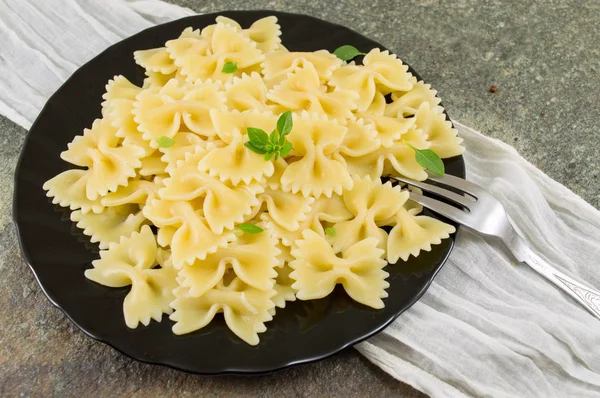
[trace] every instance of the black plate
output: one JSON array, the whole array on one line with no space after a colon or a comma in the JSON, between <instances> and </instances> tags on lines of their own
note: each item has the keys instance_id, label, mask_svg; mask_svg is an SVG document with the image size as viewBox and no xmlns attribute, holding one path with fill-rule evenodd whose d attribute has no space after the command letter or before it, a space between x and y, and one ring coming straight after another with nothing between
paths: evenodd
<instances>
[{"instance_id":1,"label":"black plate","mask_svg":"<svg viewBox=\"0 0 600 398\"><path fill-rule=\"evenodd\" d=\"M385 309L375 310L355 303L337 288L331 296L320 300L290 303L284 310L279 310L266 332L260 335L260 344L252 347L235 337L220 318L200 331L182 336L172 334L169 319L132 330L125 326L122 311L122 301L129 288L118 289L108 288L87 280L83 273L98 256L98 250L68 219L69 212L52 205L42 189L43 182L70 167L58 157L69 142L100 116L100 105L107 81L115 75L122 74L135 83L142 84L143 72L134 62L132 53L136 50L163 46L165 41L177 37L185 27L201 28L212 23L218 14L233 18L245 27L261 17L276 15L282 28L284 45L292 51L332 50L344 44L351 44L362 50L383 46L347 28L307 16L269 11L240 11L193 16L148 29L114 45L80 68L49 100L28 134L15 175L14 215L24 256L47 297L58 307L86 334L110 345L126 355L144 362L164 365L186 371L204 374L266 372L327 357L380 331L414 303L424 292L449 255L454 243L453 237L406 263L388 267L390 287ZM447 173L464 177L464 164L461 156L445 161Z\"/></svg>"}]
</instances>

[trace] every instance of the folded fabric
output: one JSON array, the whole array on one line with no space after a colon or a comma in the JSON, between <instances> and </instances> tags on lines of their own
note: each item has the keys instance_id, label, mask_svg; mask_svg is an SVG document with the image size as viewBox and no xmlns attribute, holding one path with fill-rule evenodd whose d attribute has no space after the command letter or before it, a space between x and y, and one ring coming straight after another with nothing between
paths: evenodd
<instances>
[{"instance_id":1,"label":"folded fabric","mask_svg":"<svg viewBox=\"0 0 600 398\"><path fill-rule=\"evenodd\" d=\"M423 298L384 331L355 348L391 375L432 396L575 397L591 397L600 395L600 322L550 283L523 264L517 264L501 243L462 229L450 258ZM4 0L0 21L1 52L0 62L0 113L28 129L50 95L81 65L113 43L153 25L193 14L191 10L153 0L68 1ZM487 188L501 201L534 250L555 267L596 287L600 287L600 273L597 268L600 251L600 213L568 189L548 177L518 155L513 148L455 122L466 147L467 178Z\"/></svg>"}]
</instances>

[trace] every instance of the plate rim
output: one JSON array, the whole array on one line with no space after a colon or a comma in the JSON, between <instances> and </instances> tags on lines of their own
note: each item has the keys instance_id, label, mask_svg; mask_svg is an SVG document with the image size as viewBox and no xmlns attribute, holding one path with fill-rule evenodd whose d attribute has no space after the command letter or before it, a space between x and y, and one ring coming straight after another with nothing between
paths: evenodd
<instances>
[{"instance_id":1,"label":"plate rim","mask_svg":"<svg viewBox=\"0 0 600 398\"><path fill-rule=\"evenodd\" d=\"M25 262L33 274L36 281L45 296L53 306L59 309L76 328L87 336L108 346L120 353L136 361L146 364L165 367L190 374L211 376L220 375L257 375L273 373L287 368L316 362L337 354L381 332L418 301L429 288L434 279L446 263L455 246L455 240L461 226L457 224L455 233L450 235L450 247L437 268L432 273L419 292L399 311L379 326L361 335L323 353L290 361L282 361L279 366L257 369L231 366L213 371L199 371L173 362L167 357L160 357L154 360L145 359L133 353L126 351L101 335L87 329L78 323L58 302L55 297L46 290L30 258L29 253L24 247L19 220L19 216L17 196L19 181L17 177L20 173L26 150L31 140L31 132L35 129L43 115L64 87L86 66L93 63L106 52L118 46L124 41L132 39L149 31L159 29L165 25L186 20L192 20L199 17L215 17L221 15L263 13L270 13L275 16L282 15L312 19L322 23L328 24L337 29L347 30L370 41L376 42L346 26L306 14L263 9L254 10L225 10L202 14L196 14L184 17L146 28L107 47L76 69L54 92L47 100L26 134L20 152L13 176L14 184L13 188L12 219L15 229L19 248ZM459 177L465 178L466 174L464 159L462 155L454 157L459 159ZM423 80L419 74L403 59L403 63L408 66L410 72L419 80ZM443 108L446 119L455 125ZM385 46L377 43L382 49L386 50Z\"/></svg>"}]
</instances>

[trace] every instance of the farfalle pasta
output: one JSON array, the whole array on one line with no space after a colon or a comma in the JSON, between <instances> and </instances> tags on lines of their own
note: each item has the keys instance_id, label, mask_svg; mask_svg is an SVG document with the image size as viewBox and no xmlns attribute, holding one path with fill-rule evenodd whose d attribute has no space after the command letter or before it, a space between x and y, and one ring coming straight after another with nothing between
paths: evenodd
<instances>
[{"instance_id":1,"label":"farfalle pasta","mask_svg":"<svg viewBox=\"0 0 600 398\"><path fill-rule=\"evenodd\" d=\"M323 195L329 197L334 193L340 194L343 189L351 188L352 182L350 175L344 164L344 160L338 150L347 132L347 128L334 120L327 119L324 115L302 113L294 118L295 130L290 134L289 139L293 147L291 155L300 158L295 162L287 165L280 179L283 191L301 192L303 196L313 196L317 198Z\"/></svg>"},{"instance_id":2,"label":"farfalle pasta","mask_svg":"<svg viewBox=\"0 0 600 398\"><path fill-rule=\"evenodd\" d=\"M277 104L279 110L288 109L294 111L306 111L310 113L322 114L329 119L335 119L342 122L347 119L353 119L352 112L355 108L360 96L357 92L349 90L337 89L330 92L323 90L319 75L315 67L308 62L306 65L292 72L278 85L271 89L267 96L269 100Z\"/></svg>"},{"instance_id":3,"label":"farfalle pasta","mask_svg":"<svg viewBox=\"0 0 600 398\"><path fill-rule=\"evenodd\" d=\"M333 71L340 67L343 63L338 57L325 50L320 50L313 52L287 52L283 51L275 52L266 55L266 58L262 65L262 74L266 82L270 85L276 84L286 79L289 73L292 73L299 69L309 66L315 69L321 81L326 81L331 78Z\"/></svg>"},{"instance_id":4,"label":"farfalle pasta","mask_svg":"<svg viewBox=\"0 0 600 398\"><path fill-rule=\"evenodd\" d=\"M385 306L389 262L397 266L449 237L456 229L436 219L419 214L422 208L409 200L408 192L381 179L388 175L401 175L421 181L428 175L415 156L415 150L432 150L443 159L461 154L464 150L453 126L446 118L435 91L409 73L407 66L393 54L376 48L368 52L361 63L346 63L328 51L300 52L287 50L281 43L281 30L275 17L264 18L245 28L227 17L218 17L215 24L200 29L188 28L161 47L135 51L134 59L147 75L141 86L120 75L107 82L99 119L70 143L60 157L74 166L46 182L43 187L54 203L72 210L71 219L102 251L84 276L107 287L131 287L123 302L124 323L132 329L169 316L174 334L190 333L203 328L221 312L229 329L247 343L255 346L273 318L290 301L323 298L340 284L352 299L375 310Z\"/></svg>"},{"instance_id":5,"label":"farfalle pasta","mask_svg":"<svg viewBox=\"0 0 600 398\"><path fill-rule=\"evenodd\" d=\"M134 329L140 323L147 326L151 319L160 321L163 313L170 314L173 310L169 304L175 297L173 291L177 286L176 279L177 271L172 267L168 254L157 247L155 237L151 230L148 226L144 226L139 233L134 231L129 237L122 236L118 243L111 243L108 249L100 252L100 259L93 262L93 268L85 271L85 276L90 279L103 285L114 287L122 287L131 285L130 291L125 298L123 306L126 325Z\"/></svg>"},{"instance_id":6,"label":"farfalle pasta","mask_svg":"<svg viewBox=\"0 0 600 398\"><path fill-rule=\"evenodd\" d=\"M364 56L363 65L359 66L353 63L344 66L334 71L332 76L328 84L338 89L347 90L357 93L358 97L356 104L358 111L363 111L367 110L374 100L378 93L384 95L396 91L407 91L411 90L413 86L412 77L408 72L408 67L401 62L395 55L388 52L374 49Z\"/></svg>"},{"instance_id":7,"label":"farfalle pasta","mask_svg":"<svg viewBox=\"0 0 600 398\"><path fill-rule=\"evenodd\" d=\"M225 182L229 182L233 185L238 185L242 182L248 186L252 181L260 182L263 178L271 176L274 172L274 165L270 162L266 162L255 154L247 150L243 143L247 140L245 133L248 127L263 128L271 128L275 123L277 119L271 112L247 111L242 112L213 110L210 115L215 126L216 134L221 141L222 147L214 148L203 156L198 165L199 169Z\"/></svg>"},{"instance_id":8,"label":"farfalle pasta","mask_svg":"<svg viewBox=\"0 0 600 398\"><path fill-rule=\"evenodd\" d=\"M374 308L383 308L384 304L381 299L387 297L385 290L390 285L385 280L389 274L382 270L387 262L382 258L385 250L377 248L378 242L377 238L372 237L357 241L347 248L338 256L335 251L323 237L311 230L305 230L302 235L303 239L296 241L296 247L291 253L295 259L289 265L294 271L289 274L290 278L296 281L291 287L297 289L296 296L300 299L316 299L324 297L332 292L337 283L341 283L346 291L354 300Z\"/></svg>"},{"instance_id":9,"label":"farfalle pasta","mask_svg":"<svg viewBox=\"0 0 600 398\"><path fill-rule=\"evenodd\" d=\"M389 181L383 185L379 179L372 181L368 176L364 178L355 177L352 189L343 191L342 199L346 208L352 215L351 219L337 223L335 236L329 238L335 253L343 252L355 243L369 237L377 237L377 245L382 248L386 248L387 240L387 233L378 226L393 217L400 212L408 198L408 192L400 190L398 186L393 187Z\"/></svg>"}]
</instances>

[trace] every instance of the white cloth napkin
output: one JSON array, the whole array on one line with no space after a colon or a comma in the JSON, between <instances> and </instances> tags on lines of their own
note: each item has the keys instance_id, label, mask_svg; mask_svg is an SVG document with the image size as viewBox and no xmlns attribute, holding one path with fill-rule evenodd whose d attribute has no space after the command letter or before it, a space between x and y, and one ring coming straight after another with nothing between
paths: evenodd
<instances>
[{"instance_id":1,"label":"white cloth napkin","mask_svg":"<svg viewBox=\"0 0 600 398\"><path fill-rule=\"evenodd\" d=\"M458 236L457 244L447 263L423 298L383 332L357 346L358 350L391 375L432 396L563 397L600 397L600 322L546 280L524 265L514 265L514 260L501 244L463 229ZM106 0L101 2L88 0L0 0L0 112L25 128L29 128L47 99L72 72L106 47L147 27L193 14L191 10L167 4L157 0ZM512 147L456 123L460 134L465 140L468 179L484 186L499 199L537 252L560 270L600 288L599 260L600 256L600 213L569 190L544 174L518 155Z\"/></svg>"}]
</instances>

